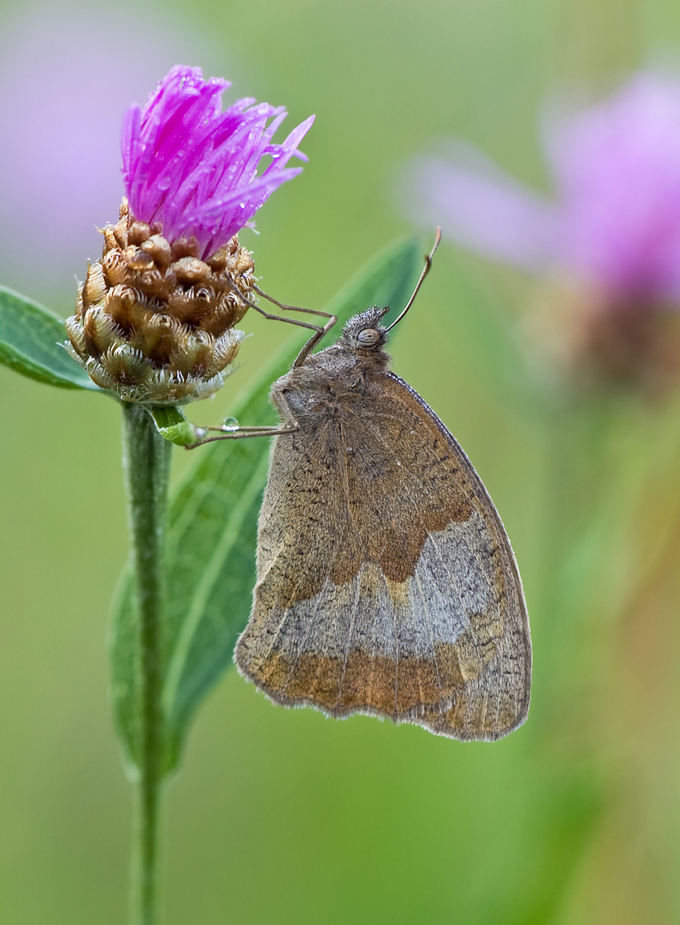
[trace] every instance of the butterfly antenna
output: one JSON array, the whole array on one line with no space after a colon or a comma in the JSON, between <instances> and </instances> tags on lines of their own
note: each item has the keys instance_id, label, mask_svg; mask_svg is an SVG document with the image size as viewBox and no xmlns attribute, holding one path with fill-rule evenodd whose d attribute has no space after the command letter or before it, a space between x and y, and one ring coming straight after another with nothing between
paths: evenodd
<instances>
[{"instance_id":1,"label":"butterfly antenna","mask_svg":"<svg viewBox=\"0 0 680 925\"><path fill-rule=\"evenodd\" d=\"M389 332L396 324L398 324L408 311L413 303L425 279L431 268L434 255L439 245L441 238L441 228L437 226L435 241L431 251L425 258L425 266L422 272L414 290L407 304L395 321L385 329L385 333Z\"/></svg>"}]
</instances>

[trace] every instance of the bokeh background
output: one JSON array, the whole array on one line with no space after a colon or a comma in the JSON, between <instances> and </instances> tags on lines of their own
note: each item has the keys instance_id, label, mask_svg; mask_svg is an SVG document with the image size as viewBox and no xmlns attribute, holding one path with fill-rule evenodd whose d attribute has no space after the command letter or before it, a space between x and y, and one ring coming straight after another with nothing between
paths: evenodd
<instances>
[{"instance_id":1,"label":"bokeh background","mask_svg":"<svg viewBox=\"0 0 680 925\"><path fill-rule=\"evenodd\" d=\"M165 824L164 899L166 925L271 925L498 925L667 925L680 921L679 715L680 398L673 389L654 403L636 394L573 394L537 374L521 319L540 296L541 281L458 250L445 240L416 308L394 341L395 370L418 390L457 436L486 482L508 528L523 574L534 638L535 676L529 721L498 744L462 744L361 716L336 724L313 712L276 709L232 670L200 710L180 773L170 786ZM254 249L263 287L284 301L321 307L370 256L395 237L415 231L394 188L401 167L439 137L459 136L476 144L523 182L548 190L536 119L548 94L567 88L605 91L638 67L680 61L680 8L675 0L344 0L193 1L190 9L180 2L0 3L0 279L67 316L88 259L100 255L96 226L115 219L120 196L118 130L123 109L131 100L143 101L172 63L188 63L233 80L227 101L249 94L290 109L289 128L314 111L318 120L302 147L311 159L302 176L276 193L242 240ZM106 639L108 604L127 553L118 410L113 402L45 387L0 368L2 403L0 538L0 921L20 925L106 925L126 921L131 802L108 712ZM194 419L215 421L288 330L249 316L241 368L216 400L193 408ZM188 455L176 450L177 473Z\"/></svg>"}]
</instances>

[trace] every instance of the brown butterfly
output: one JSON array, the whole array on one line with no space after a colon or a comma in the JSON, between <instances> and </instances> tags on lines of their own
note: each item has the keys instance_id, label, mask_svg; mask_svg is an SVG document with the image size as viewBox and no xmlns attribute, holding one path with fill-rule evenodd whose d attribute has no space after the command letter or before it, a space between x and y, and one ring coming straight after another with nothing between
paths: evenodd
<instances>
[{"instance_id":1,"label":"brown butterfly","mask_svg":"<svg viewBox=\"0 0 680 925\"><path fill-rule=\"evenodd\" d=\"M519 572L507 534L487 490L454 437L413 389L389 370L388 329L380 324L388 309L374 307L350 319L336 344L312 356L308 344L289 373L275 382L271 392L283 423L276 435L259 523L256 585L250 621L238 641L234 657L240 671L274 701L285 706L312 706L335 718L364 713L419 725L434 733L461 739L498 739L518 727L527 717L530 696L531 650L528 619ZM430 266L436 243L413 295L398 320L407 312Z\"/></svg>"}]
</instances>

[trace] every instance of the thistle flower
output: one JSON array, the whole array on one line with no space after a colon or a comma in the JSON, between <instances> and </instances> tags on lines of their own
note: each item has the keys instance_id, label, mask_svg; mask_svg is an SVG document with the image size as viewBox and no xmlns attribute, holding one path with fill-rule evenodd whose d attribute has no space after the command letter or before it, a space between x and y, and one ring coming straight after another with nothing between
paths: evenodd
<instances>
[{"instance_id":1,"label":"thistle flower","mask_svg":"<svg viewBox=\"0 0 680 925\"><path fill-rule=\"evenodd\" d=\"M533 320L545 330L552 325L551 344L569 370L608 380L641 383L655 388L680 370L680 83L640 72L609 99L570 118L554 121L545 131L547 163L557 192L553 202L523 187L482 156L459 146L447 157L420 158L409 170L407 184L411 214L443 226L445 235L478 252L535 273L561 277L559 291L553 289L545 318Z\"/></svg>"},{"instance_id":2,"label":"thistle flower","mask_svg":"<svg viewBox=\"0 0 680 925\"><path fill-rule=\"evenodd\" d=\"M307 159L296 147L312 124L313 116L297 127L281 145L271 139L286 115L285 110L244 98L221 112L221 94L230 85L222 79L203 80L200 69L174 67L160 84L143 109L132 105L124 117L122 137L123 175L127 198L122 202L118 224L105 226L103 258L89 267L85 282L80 286L76 314L65 321L72 353L99 386L115 391L123 400L156 403L178 403L206 397L221 387L244 334L234 328L249 306L239 296L248 297L254 283L252 255L239 244L237 235L277 187L300 172L301 168L285 168L289 158ZM257 170L264 155L273 159L258 177Z\"/></svg>"}]
</instances>

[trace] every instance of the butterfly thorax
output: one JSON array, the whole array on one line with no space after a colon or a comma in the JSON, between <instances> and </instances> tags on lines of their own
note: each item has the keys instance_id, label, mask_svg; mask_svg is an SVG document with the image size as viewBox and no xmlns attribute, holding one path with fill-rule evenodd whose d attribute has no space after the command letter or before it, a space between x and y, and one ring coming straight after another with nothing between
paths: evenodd
<instances>
[{"instance_id":1,"label":"butterfly thorax","mask_svg":"<svg viewBox=\"0 0 680 925\"><path fill-rule=\"evenodd\" d=\"M279 408L285 403L303 430L306 424L314 426L321 419L342 416L347 401L357 396L370 396L378 393L380 379L385 377L391 357L382 347L387 338L378 327L379 319L385 311L381 309L372 309L350 320L337 344L307 358L301 366L293 369L274 384L271 395ZM375 344L365 345L357 341L357 334L365 329L380 330L380 338Z\"/></svg>"}]
</instances>

